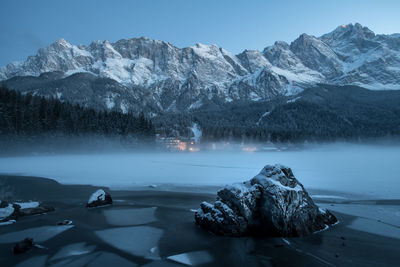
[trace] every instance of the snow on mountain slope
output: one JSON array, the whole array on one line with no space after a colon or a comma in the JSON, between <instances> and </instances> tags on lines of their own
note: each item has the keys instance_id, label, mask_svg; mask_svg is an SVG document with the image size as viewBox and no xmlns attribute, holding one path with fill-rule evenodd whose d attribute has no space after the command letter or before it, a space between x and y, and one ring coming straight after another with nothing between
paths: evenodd
<instances>
[{"instance_id":1,"label":"snow on mountain slope","mask_svg":"<svg viewBox=\"0 0 400 267\"><path fill-rule=\"evenodd\" d=\"M400 89L400 34L385 35L377 34L357 23L340 26L333 31L320 37L303 34L290 44L280 41L266 48L262 52L255 50L246 50L236 56L215 45L197 44L191 47L179 48L167 42L145 38L122 39L114 43L107 41L95 41L88 45L72 45L62 38L47 47L41 48L35 56L29 56L25 62L15 62L0 68L0 80L6 80L16 76L38 76L47 72L62 72L64 78L79 72L85 72L101 78L110 78L122 85L126 98L118 100L118 104L112 105L108 95L104 94L101 106L112 108L119 107L128 113L130 106L150 105L153 111L184 110L200 106L204 101L261 100L271 99L279 95L295 94L304 88L317 83L346 84L358 85L372 89ZM28 90L25 82L23 86L13 81L13 88L24 91ZM143 103L132 103L128 99L141 99ZM50 88L45 89L37 88L38 93L49 92ZM90 98L86 95L87 105L91 105ZM87 76L79 76L81 80ZM126 97L130 94L135 97Z\"/></svg>"}]
</instances>

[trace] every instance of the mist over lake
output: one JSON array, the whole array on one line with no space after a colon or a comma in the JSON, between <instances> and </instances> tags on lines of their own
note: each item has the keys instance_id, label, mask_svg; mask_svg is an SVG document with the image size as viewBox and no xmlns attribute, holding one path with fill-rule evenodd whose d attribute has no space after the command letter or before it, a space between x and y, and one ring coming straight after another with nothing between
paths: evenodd
<instances>
[{"instance_id":1,"label":"mist over lake","mask_svg":"<svg viewBox=\"0 0 400 267\"><path fill-rule=\"evenodd\" d=\"M264 165L278 163L289 166L306 188L337 191L361 194L368 198L400 198L400 192L400 146L391 146L341 144L337 145L324 145L297 151L269 152L217 151L201 151L194 153L150 152L130 153L61 155L6 157L0 159L0 172L5 173L47 177L52 178L63 184L88 184L130 189L139 186L168 184L183 185L213 185L218 186L248 180L257 174Z\"/></svg>"}]
</instances>

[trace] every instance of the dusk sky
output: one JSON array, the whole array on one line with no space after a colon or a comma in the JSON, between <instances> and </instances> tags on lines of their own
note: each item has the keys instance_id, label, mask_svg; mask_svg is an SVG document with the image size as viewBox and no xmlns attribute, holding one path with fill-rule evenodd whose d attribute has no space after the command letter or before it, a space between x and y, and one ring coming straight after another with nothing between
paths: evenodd
<instances>
[{"instance_id":1,"label":"dusk sky","mask_svg":"<svg viewBox=\"0 0 400 267\"><path fill-rule=\"evenodd\" d=\"M25 0L1 0L0 5L0 66L4 65L12 61L24 60L27 56L36 54L37 49L50 44L59 38L63 38L74 44L88 44L94 40L109 40L113 42L122 39L145 36L170 42L179 47L191 46L196 43L216 44L234 53L239 53L245 49L262 49L278 40L291 42L302 33L306 33L317 36L332 31L339 25L358 22L377 33L393 33L400 32L400 21L399 17L400 1L394 0L379 1L355 0L351 1L345 0L328 1L316 0L291 1L287 0L272 1L260 0L239 1L233 0L226 1L204 0L200 1L188 0L131 0L117 1L95 0L77 1L43 0L39 1Z\"/></svg>"}]
</instances>

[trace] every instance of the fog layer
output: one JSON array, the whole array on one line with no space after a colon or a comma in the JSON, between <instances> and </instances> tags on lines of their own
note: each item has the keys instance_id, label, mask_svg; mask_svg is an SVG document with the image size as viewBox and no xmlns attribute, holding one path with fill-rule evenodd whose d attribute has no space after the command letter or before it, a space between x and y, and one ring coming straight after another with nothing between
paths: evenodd
<instances>
[{"instance_id":1,"label":"fog layer","mask_svg":"<svg viewBox=\"0 0 400 267\"><path fill-rule=\"evenodd\" d=\"M303 184L307 188L331 190L363 194L377 198L400 198L400 146L381 146L347 145L328 145L300 151L268 152L252 152L230 151L183 153L176 152L152 153L148 152L123 154L37 156L0 158L0 173L19 174L46 177L54 179L65 184L84 184L101 185L128 189L139 185L162 184L195 185L221 185L248 180L258 173L264 165L280 163L292 168L295 175Z\"/></svg>"}]
</instances>

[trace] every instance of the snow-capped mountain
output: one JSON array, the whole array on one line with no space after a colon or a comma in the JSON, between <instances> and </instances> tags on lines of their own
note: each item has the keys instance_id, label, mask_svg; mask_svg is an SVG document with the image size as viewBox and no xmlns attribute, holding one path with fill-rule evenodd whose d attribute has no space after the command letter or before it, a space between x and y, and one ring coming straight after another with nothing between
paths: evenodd
<instances>
[{"instance_id":1,"label":"snow-capped mountain","mask_svg":"<svg viewBox=\"0 0 400 267\"><path fill-rule=\"evenodd\" d=\"M280 41L262 51L246 50L238 55L234 55L215 45L197 44L191 47L179 48L167 42L144 38L123 39L113 43L106 41L96 41L87 46L83 45L74 46L61 38L49 46L39 49L37 55L28 57L24 62L12 63L0 68L0 80L6 80L16 89L54 96L69 101L74 101L74 97L62 83L66 80L70 82L77 80L82 84L88 84L82 80L90 79L92 88L91 94L96 94L95 84L107 80L107 86L102 86L96 97L97 106L108 108L118 108L125 112L130 109L136 110L145 103L154 112L188 110L200 107L205 101L268 100L279 95L294 94L316 83L347 84L359 85L371 89L400 89L400 34L384 35L375 35L371 30L358 24L341 25L333 31L320 37L303 34L290 44ZM20 78L14 76L38 76L47 72L62 72L62 77L56 75L58 87L54 88L54 75L43 84L43 77L38 77L33 83L27 82L19 83ZM92 105L92 95L80 95L80 104ZM87 92L78 86L74 95ZM88 75L73 75L83 72ZM118 85L114 84L110 79L116 81Z\"/></svg>"}]
</instances>

